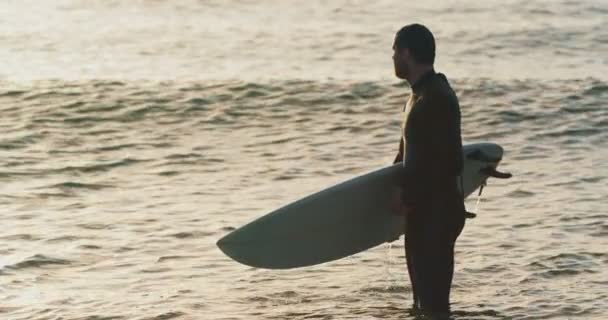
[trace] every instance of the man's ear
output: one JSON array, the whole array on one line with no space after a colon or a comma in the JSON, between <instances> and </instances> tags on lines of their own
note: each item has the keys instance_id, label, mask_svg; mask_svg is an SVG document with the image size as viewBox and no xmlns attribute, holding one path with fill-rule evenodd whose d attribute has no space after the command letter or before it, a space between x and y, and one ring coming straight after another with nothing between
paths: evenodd
<instances>
[{"instance_id":1,"label":"man's ear","mask_svg":"<svg viewBox=\"0 0 608 320\"><path fill-rule=\"evenodd\" d=\"M403 48L399 50L402 52L400 52L402 56L403 57L407 59L409 59L410 55L410 52L408 48Z\"/></svg>"},{"instance_id":2,"label":"man's ear","mask_svg":"<svg viewBox=\"0 0 608 320\"><path fill-rule=\"evenodd\" d=\"M400 60L405 60L409 59L410 53L409 49L405 48L400 48L402 49L396 49Z\"/></svg>"}]
</instances>

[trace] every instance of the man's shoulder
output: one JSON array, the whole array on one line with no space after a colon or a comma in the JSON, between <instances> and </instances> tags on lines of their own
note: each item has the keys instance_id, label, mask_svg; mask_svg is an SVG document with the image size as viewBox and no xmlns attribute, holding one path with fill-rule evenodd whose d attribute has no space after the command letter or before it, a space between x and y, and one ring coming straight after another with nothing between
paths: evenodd
<instances>
[{"instance_id":1,"label":"man's shoulder","mask_svg":"<svg viewBox=\"0 0 608 320\"><path fill-rule=\"evenodd\" d=\"M450 100L457 99L456 95L445 75L441 73L437 73L430 83L425 93L429 96L434 98Z\"/></svg>"},{"instance_id":2,"label":"man's shoulder","mask_svg":"<svg viewBox=\"0 0 608 320\"><path fill-rule=\"evenodd\" d=\"M431 112L441 112L449 110L453 112L458 112L459 108L459 102L455 93L447 79L444 75L439 73L434 78L425 89L426 89L423 95L423 100L429 105Z\"/></svg>"}]
</instances>

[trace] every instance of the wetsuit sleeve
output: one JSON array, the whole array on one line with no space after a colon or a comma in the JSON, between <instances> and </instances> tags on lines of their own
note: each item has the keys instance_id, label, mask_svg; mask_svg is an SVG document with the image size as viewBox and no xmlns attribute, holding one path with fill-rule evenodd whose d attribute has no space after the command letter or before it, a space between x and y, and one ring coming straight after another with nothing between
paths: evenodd
<instances>
[{"instance_id":1,"label":"wetsuit sleeve","mask_svg":"<svg viewBox=\"0 0 608 320\"><path fill-rule=\"evenodd\" d=\"M458 103L456 99L446 95L430 95L425 104L427 108L425 131L425 139L428 143L425 144L425 155L427 167L427 172L432 181L445 181L446 178L458 176L461 174L463 163L462 154L461 125L460 112Z\"/></svg>"}]
</instances>

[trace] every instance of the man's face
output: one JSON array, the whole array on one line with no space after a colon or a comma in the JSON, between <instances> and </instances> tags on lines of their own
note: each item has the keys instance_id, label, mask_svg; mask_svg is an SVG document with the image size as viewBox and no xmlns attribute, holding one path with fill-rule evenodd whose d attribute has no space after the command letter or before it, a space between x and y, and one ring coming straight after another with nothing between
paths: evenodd
<instances>
[{"instance_id":1,"label":"man's face","mask_svg":"<svg viewBox=\"0 0 608 320\"><path fill-rule=\"evenodd\" d=\"M410 55L408 49L400 49L393 45L393 58L395 74L398 78L402 79L406 79L409 72L409 65Z\"/></svg>"}]
</instances>

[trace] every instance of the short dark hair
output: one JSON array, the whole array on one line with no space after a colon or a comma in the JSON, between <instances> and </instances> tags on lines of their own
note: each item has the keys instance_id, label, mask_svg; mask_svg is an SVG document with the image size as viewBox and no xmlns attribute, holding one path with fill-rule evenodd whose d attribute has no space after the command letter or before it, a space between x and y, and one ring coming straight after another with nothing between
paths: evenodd
<instances>
[{"instance_id":1,"label":"short dark hair","mask_svg":"<svg viewBox=\"0 0 608 320\"><path fill-rule=\"evenodd\" d=\"M394 44L397 49L409 49L416 62L421 63L434 64L435 56L435 40L433 35L428 28L420 24L411 24L405 26L398 31L396 35Z\"/></svg>"}]
</instances>

